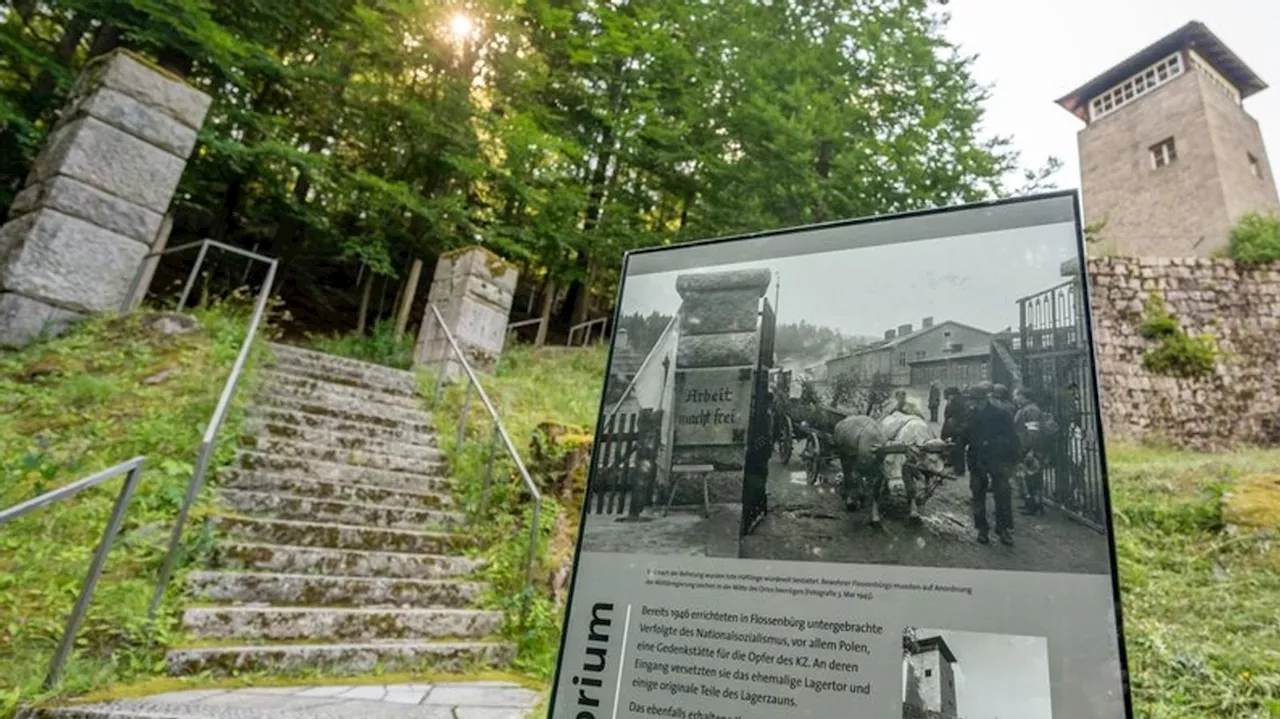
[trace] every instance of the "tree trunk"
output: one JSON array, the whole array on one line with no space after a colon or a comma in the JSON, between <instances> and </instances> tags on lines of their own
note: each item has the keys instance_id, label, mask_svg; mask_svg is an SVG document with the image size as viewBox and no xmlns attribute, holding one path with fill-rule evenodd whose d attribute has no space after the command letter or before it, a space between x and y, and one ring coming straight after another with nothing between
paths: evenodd
<instances>
[{"instance_id":1,"label":"tree trunk","mask_svg":"<svg viewBox=\"0 0 1280 719\"><path fill-rule=\"evenodd\" d=\"M160 50L157 54L157 64L162 68L184 78L190 74L193 68L193 59L180 50L172 47L167 47Z\"/></svg>"},{"instance_id":2,"label":"tree trunk","mask_svg":"<svg viewBox=\"0 0 1280 719\"><path fill-rule=\"evenodd\" d=\"M396 339L401 338L405 333L414 301L423 263L421 259L415 259L412 264L396 319L395 334Z\"/></svg>"},{"instance_id":3,"label":"tree trunk","mask_svg":"<svg viewBox=\"0 0 1280 719\"><path fill-rule=\"evenodd\" d=\"M381 287L379 295L379 302L378 309L372 324L377 324L382 318L384 311L386 295L388 286L391 281L391 277L390 276L382 278Z\"/></svg>"},{"instance_id":4,"label":"tree trunk","mask_svg":"<svg viewBox=\"0 0 1280 719\"><path fill-rule=\"evenodd\" d=\"M548 278L544 288L543 301L540 314L541 322L540 322L535 340L535 346L539 347L545 344L556 293L556 283Z\"/></svg>"},{"instance_id":5,"label":"tree trunk","mask_svg":"<svg viewBox=\"0 0 1280 719\"><path fill-rule=\"evenodd\" d=\"M68 21L56 46L55 58L60 65L70 68L74 60L75 52L90 27L91 17L85 13L77 13ZM39 73L29 94L26 115L28 120L34 123L46 113L50 102L57 89L57 81L53 71L45 67Z\"/></svg>"},{"instance_id":6,"label":"tree trunk","mask_svg":"<svg viewBox=\"0 0 1280 719\"><path fill-rule=\"evenodd\" d=\"M144 259L134 291L133 296L129 298L128 310L131 312L137 310L148 293L161 257L157 253L163 252L166 247L172 229L174 217L172 213L165 215L151 246L150 252L153 256Z\"/></svg>"},{"instance_id":7,"label":"tree trunk","mask_svg":"<svg viewBox=\"0 0 1280 719\"><path fill-rule=\"evenodd\" d=\"M298 232L300 223L293 214L287 213L278 226L272 245L274 256L285 257L287 248ZM331 94L333 107L336 108L345 94L346 82L354 71L351 62L343 62L338 69L339 82ZM295 202L300 205L305 205L310 188L310 181L304 169L299 168L299 177L293 193ZM352 43L348 43L346 51L354 53L356 49ZM320 140L304 143L309 149L313 145L321 144Z\"/></svg>"},{"instance_id":8,"label":"tree trunk","mask_svg":"<svg viewBox=\"0 0 1280 719\"><path fill-rule=\"evenodd\" d=\"M370 270L366 274L358 316L358 320L356 332L360 335L364 335L367 322L367 317L371 296L373 280L375 273Z\"/></svg>"},{"instance_id":9,"label":"tree trunk","mask_svg":"<svg viewBox=\"0 0 1280 719\"><path fill-rule=\"evenodd\" d=\"M18 13L24 25L29 25L39 4L37 0L14 0L13 6Z\"/></svg>"},{"instance_id":10,"label":"tree trunk","mask_svg":"<svg viewBox=\"0 0 1280 719\"><path fill-rule=\"evenodd\" d=\"M589 260L587 277L576 300L571 320L572 325L580 324L590 319L589 315L592 295L591 290L595 283L598 273L598 264Z\"/></svg>"},{"instance_id":11,"label":"tree trunk","mask_svg":"<svg viewBox=\"0 0 1280 719\"><path fill-rule=\"evenodd\" d=\"M110 23L106 23L99 27L95 35L89 51L89 58L93 58L104 54L118 47L121 43L121 35L119 29Z\"/></svg>"},{"instance_id":12,"label":"tree trunk","mask_svg":"<svg viewBox=\"0 0 1280 719\"><path fill-rule=\"evenodd\" d=\"M811 205L811 222L821 222L825 220L827 215L823 196L823 192L826 188L826 182L829 178L834 151L834 143L829 140L823 140L819 144L815 165L815 170L818 176L822 181L814 198Z\"/></svg>"}]
</instances>

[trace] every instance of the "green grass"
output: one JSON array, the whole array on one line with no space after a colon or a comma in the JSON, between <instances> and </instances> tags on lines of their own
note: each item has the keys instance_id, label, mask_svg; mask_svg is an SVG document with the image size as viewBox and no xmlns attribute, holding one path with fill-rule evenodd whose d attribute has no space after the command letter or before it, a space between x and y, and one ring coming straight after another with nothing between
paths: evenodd
<instances>
[{"instance_id":1,"label":"green grass","mask_svg":"<svg viewBox=\"0 0 1280 719\"><path fill-rule=\"evenodd\" d=\"M544 495L538 547L537 591L525 592L530 513L527 494L505 453L499 449L487 516L474 524L488 564L481 577L494 589L485 604L506 613L506 636L519 646L516 668L537 679L549 679L554 670L562 616L546 593L548 578L547 549L557 523L576 522L559 503ZM530 461L530 442L539 423L551 422L591 427L596 419L607 351L602 347L585 350L537 349L520 344L505 351L494 374L480 379L523 461ZM469 414L468 435L461 453L455 451L458 418L465 395L459 382L448 387L435 414L442 448L447 452L463 509L475 518L480 510L492 425L479 403L473 400ZM434 385L431 372L422 373L423 389L430 398ZM527 618L521 626L520 613L527 605ZM544 490L545 477L534 476Z\"/></svg>"},{"instance_id":2,"label":"green grass","mask_svg":"<svg viewBox=\"0 0 1280 719\"><path fill-rule=\"evenodd\" d=\"M380 320L374 324L368 334L359 334L352 332L341 334L307 334L305 344L316 351L375 363L401 369L409 369L412 363L415 335L409 331L397 339L394 333L394 322L390 320Z\"/></svg>"},{"instance_id":3,"label":"green grass","mask_svg":"<svg viewBox=\"0 0 1280 719\"><path fill-rule=\"evenodd\" d=\"M1221 497L1243 475L1275 471L1280 465L1280 450L1254 450L1216 455L1118 446L1109 453L1125 627L1135 706L1138 716L1153 719L1193 717L1280 717L1280 550L1266 534L1230 533L1222 520Z\"/></svg>"},{"instance_id":4,"label":"green grass","mask_svg":"<svg viewBox=\"0 0 1280 719\"><path fill-rule=\"evenodd\" d=\"M81 493L0 527L0 717L8 716L19 702L84 693L117 682L155 675L163 670L163 646L175 621L182 576L175 577L157 633L145 632L146 613L173 522L185 492L203 432L241 343L249 315L243 302L235 300L194 311L204 329L193 334L165 337L147 333L138 324L139 316L92 318L65 336L0 356L0 507L7 507L137 455L146 455L147 463L121 533L113 548L62 682L50 695L39 688L123 478ZM213 502L207 490L196 506L183 543L183 565L198 560L212 545L202 518ZM242 387L214 458L213 469L231 461L243 398L251 392L251 377Z\"/></svg>"}]
</instances>

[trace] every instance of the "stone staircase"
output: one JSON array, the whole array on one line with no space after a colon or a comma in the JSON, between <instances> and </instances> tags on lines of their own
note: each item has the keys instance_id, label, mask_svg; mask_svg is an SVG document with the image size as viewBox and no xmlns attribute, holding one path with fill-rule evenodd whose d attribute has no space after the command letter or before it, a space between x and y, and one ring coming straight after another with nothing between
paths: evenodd
<instances>
[{"instance_id":1,"label":"stone staircase","mask_svg":"<svg viewBox=\"0 0 1280 719\"><path fill-rule=\"evenodd\" d=\"M502 613L471 608L485 586L468 578L480 564L464 555L469 544L462 515L454 511L430 416L421 409L417 384L411 373L283 345L270 345L275 358L247 422L247 444L240 452L235 471L219 480L224 513L215 518L221 539L214 567L189 575L192 600L181 620L192 644L168 652L169 674L323 671L355 675L375 671L448 671L505 666L513 657L514 647L492 639L501 627Z\"/></svg>"}]
</instances>

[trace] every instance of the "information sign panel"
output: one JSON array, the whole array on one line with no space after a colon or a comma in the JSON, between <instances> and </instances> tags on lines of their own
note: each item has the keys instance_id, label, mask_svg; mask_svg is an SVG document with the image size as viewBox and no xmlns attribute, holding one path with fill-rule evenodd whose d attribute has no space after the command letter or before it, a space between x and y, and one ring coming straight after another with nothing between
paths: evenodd
<instances>
[{"instance_id":1,"label":"information sign panel","mask_svg":"<svg viewBox=\"0 0 1280 719\"><path fill-rule=\"evenodd\" d=\"M620 411L654 410L646 446L658 447L652 482L627 487L630 515L625 523L586 500L550 714L553 719L835 717L1102 719L1131 717L1122 638L1078 196L1066 191L1015 200L831 224L633 252L626 259L614 327L625 328L629 318L665 317L667 330L642 347L631 341L628 362L610 370L600 427ZM588 493L615 491L592 475Z\"/></svg>"}]
</instances>

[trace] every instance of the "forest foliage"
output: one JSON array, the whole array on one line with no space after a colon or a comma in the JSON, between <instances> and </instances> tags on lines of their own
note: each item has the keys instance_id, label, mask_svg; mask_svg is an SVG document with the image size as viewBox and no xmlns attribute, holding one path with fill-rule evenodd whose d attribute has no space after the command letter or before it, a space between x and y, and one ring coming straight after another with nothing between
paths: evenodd
<instances>
[{"instance_id":1,"label":"forest foliage","mask_svg":"<svg viewBox=\"0 0 1280 719\"><path fill-rule=\"evenodd\" d=\"M8 206L84 62L115 47L128 46L213 96L214 103L174 203L174 242L209 237L283 258L281 280L294 315L311 330L356 325L346 314L370 277L381 278L383 296L394 296L411 258L432 262L441 252L479 242L520 266L529 296L550 300L517 305L555 311L559 323L582 320L612 303L623 251L673 242L982 199L1050 186L1054 160L1008 187L1003 180L1021 164L1008 139L982 131L984 89L972 77L971 60L944 38L945 11L932 0L817 0L805 3L723 0L130 0L8 0L0 12L0 204Z\"/></svg>"}]
</instances>

